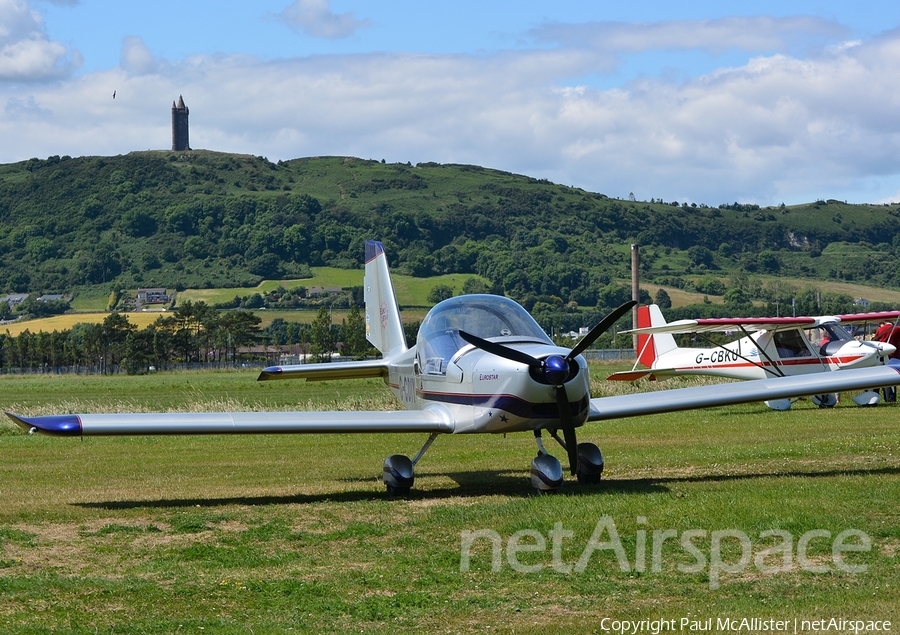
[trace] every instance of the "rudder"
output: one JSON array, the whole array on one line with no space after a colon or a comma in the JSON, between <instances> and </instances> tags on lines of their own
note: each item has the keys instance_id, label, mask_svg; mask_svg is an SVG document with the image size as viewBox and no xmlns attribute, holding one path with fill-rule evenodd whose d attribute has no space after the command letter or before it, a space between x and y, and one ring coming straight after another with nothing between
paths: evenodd
<instances>
[{"instance_id":1,"label":"rudder","mask_svg":"<svg viewBox=\"0 0 900 635\"><path fill-rule=\"evenodd\" d=\"M408 350L398 306L391 279L383 246L379 241L367 240L365 246L365 269L364 288L366 335L367 340L380 351L385 358L389 358Z\"/></svg>"},{"instance_id":2,"label":"rudder","mask_svg":"<svg viewBox=\"0 0 900 635\"><path fill-rule=\"evenodd\" d=\"M677 348L673 335L669 333L656 333L652 334L638 333L638 361L651 369L658 357ZM638 306L638 328L644 328L662 326L667 324L658 306L654 304L649 306Z\"/></svg>"}]
</instances>

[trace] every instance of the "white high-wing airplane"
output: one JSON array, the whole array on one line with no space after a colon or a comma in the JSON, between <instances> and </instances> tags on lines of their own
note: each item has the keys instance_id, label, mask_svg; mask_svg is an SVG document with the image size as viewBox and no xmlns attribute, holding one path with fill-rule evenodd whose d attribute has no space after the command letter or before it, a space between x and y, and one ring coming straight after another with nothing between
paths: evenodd
<instances>
[{"instance_id":1,"label":"white high-wing airplane","mask_svg":"<svg viewBox=\"0 0 900 635\"><path fill-rule=\"evenodd\" d=\"M876 324L895 321L900 315L898 311L810 317L746 318L709 318L666 323L657 304L638 308L638 328L621 333L638 333L638 358L632 370L613 374L607 379L632 381L647 376L657 379L686 375L707 375L744 380L800 375L886 365L888 357L897 349L887 342L856 340L844 327L849 325ZM690 333L702 338L702 334L711 332L742 333L744 337L722 345L711 344L708 348L679 347L672 335ZM879 402L878 392L869 390L853 398L858 405L873 405ZM813 402L824 407L835 406L836 396L829 392L813 395ZM788 399L766 401L772 409L785 410L793 403ZM639 369L637 364L643 364L647 369Z\"/></svg>"},{"instance_id":2,"label":"white high-wing airplane","mask_svg":"<svg viewBox=\"0 0 900 635\"><path fill-rule=\"evenodd\" d=\"M711 386L590 399L588 367L580 353L634 305L629 302L610 314L571 350L555 346L533 318L515 301L495 295L458 296L437 304L422 322L415 346L408 349L382 244L370 240L366 244L365 289L367 339L383 354L379 360L269 367L262 371L259 380L302 378L309 380L381 377L403 405L402 411L74 414L28 417L6 413L28 432L60 436L194 434L417 432L430 435L414 459L396 453L384 460L383 477L389 494L405 494L414 483L414 466L440 434L534 432L538 453L531 465L531 485L540 490L554 490L564 482L561 463L544 449L541 434L545 430L566 449L570 470L582 482L598 482L604 466L603 455L594 443L577 443L575 429L588 422L876 386L900 384L900 370L887 366L833 373L752 381L729 385L728 390Z\"/></svg>"}]
</instances>

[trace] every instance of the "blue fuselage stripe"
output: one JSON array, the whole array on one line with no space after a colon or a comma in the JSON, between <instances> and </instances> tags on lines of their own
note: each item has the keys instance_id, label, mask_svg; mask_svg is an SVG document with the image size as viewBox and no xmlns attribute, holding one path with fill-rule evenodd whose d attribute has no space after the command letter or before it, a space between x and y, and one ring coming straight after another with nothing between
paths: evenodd
<instances>
[{"instance_id":1,"label":"blue fuselage stripe","mask_svg":"<svg viewBox=\"0 0 900 635\"><path fill-rule=\"evenodd\" d=\"M516 416L529 419L548 418L558 418L557 404L553 402L541 403L532 403L512 395L474 394L435 392L420 391L421 398L431 401L502 410ZM573 417L577 417L587 410L589 403L589 399L586 394L580 401L570 403L570 407Z\"/></svg>"}]
</instances>

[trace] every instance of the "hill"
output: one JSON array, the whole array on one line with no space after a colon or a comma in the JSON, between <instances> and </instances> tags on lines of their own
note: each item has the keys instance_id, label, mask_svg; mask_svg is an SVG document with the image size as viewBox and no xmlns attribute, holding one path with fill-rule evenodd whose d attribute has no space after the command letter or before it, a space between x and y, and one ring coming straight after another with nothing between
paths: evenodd
<instances>
[{"instance_id":1,"label":"hill","mask_svg":"<svg viewBox=\"0 0 900 635\"><path fill-rule=\"evenodd\" d=\"M810 282L827 280L898 288L897 247L900 243L900 206L849 205L832 199L793 207L761 208L740 203L690 206L676 202L621 200L520 175L468 165L395 164L345 157L316 157L273 163L264 158L204 151L179 152L147 151L112 157L49 157L0 166L0 284L4 291L107 295L113 289L161 286L182 290L189 288L253 287L265 279L299 279L311 276L311 267L360 268L365 238L384 241L394 271L421 278L447 274L478 274L498 290L540 311L562 313L577 307L606 306L618 292L616 280L629 277L631 242L642 244L642 280L659 287L720 296L732 288L740 292L733 305L751 300L784 301L778 294L797 293L797 288L754 282L753 276L787 276Z\"/></svg>"}]
</instances>

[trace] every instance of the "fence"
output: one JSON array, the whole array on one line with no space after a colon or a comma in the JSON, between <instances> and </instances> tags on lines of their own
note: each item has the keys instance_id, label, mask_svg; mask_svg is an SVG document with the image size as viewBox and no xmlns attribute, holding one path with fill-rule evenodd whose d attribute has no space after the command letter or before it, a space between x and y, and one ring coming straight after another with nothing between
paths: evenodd
<instances>
[{"instance_id":1,"label":"fence","mask_svg":"<svg viewBox=\"0 0 900 635\"><path fill-rule=\"evenodd\" d=\"M636 357L634 349L590 349L584 351L582 354L587 361L633 361Z\"/></svg>"},{"instance_id":2,"label":"fence","mask_svg":"<svg viewBox=\"0 0 900 635\"><path fill-rule=\"evenodd\" d=\"M272 363L259 360L239 362L185 363L170 363L163 369L150 368L146 371L153 372L160 370L170 371L199 370L205 370L214 371L260 369ZM90 375L101 374L100 366L47 366L30 367L6 367L0 368L0 375L42 375L81 374ZM590 349L581 353L587 361L632 361L636 358L634 349ZM125 368L119 365L103 365L102 374L116 374L125 373ZM353 361L354 357L336 357L332 361Z\"/></svg>"}]
</instances>

